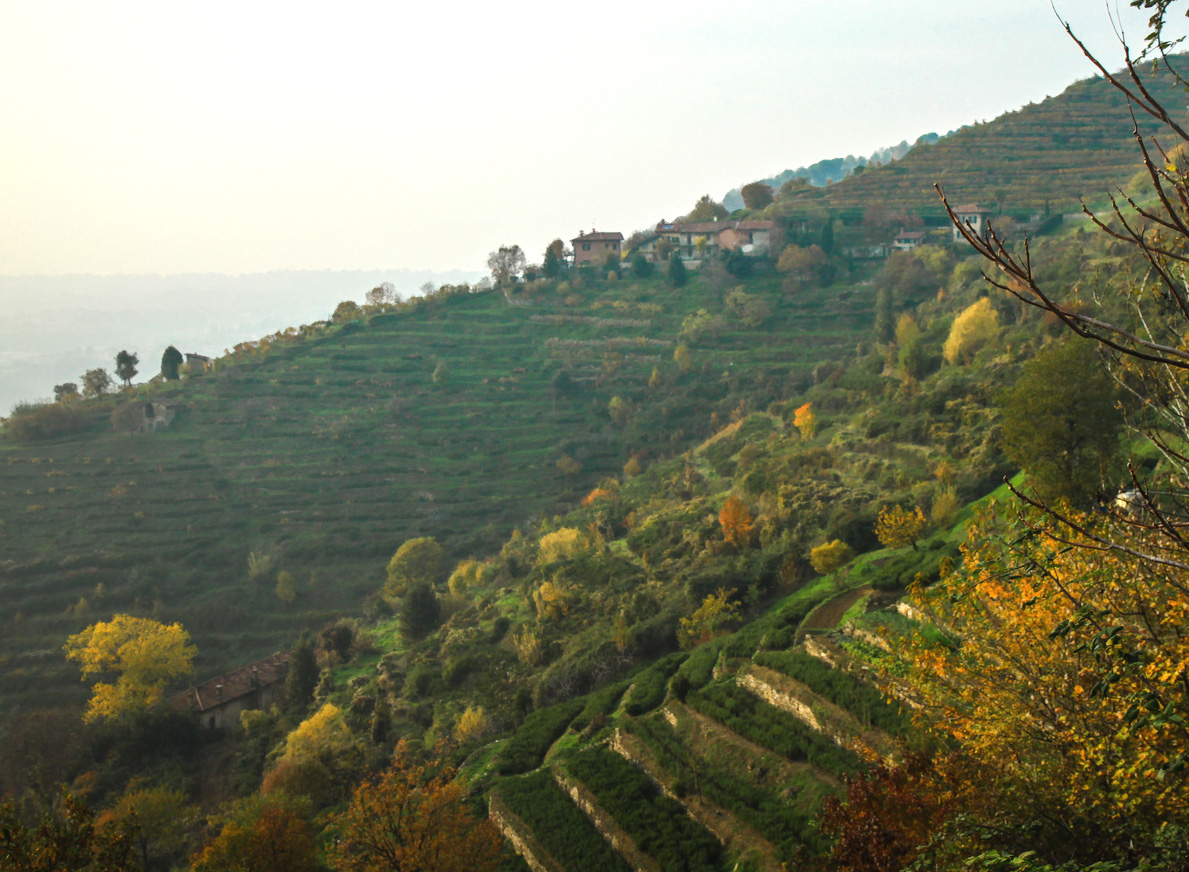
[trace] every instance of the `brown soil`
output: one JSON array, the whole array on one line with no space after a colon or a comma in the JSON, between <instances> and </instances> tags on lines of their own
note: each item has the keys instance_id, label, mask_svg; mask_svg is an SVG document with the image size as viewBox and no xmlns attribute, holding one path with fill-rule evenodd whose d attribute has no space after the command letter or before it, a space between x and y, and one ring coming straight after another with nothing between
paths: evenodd
<instances>
[{"instance_id":1,"label":"brown soil","mask_svg":"<svg viewBox=\"0 0 1189 872\"><path fill-rule=\"evenodd\" d=\"M820 606L807 616L802 626L802 630L825 630L834 629L848 609L861 598L873 593L873 589L868 586L841 593Z\"/></svg>"}]
</instances>

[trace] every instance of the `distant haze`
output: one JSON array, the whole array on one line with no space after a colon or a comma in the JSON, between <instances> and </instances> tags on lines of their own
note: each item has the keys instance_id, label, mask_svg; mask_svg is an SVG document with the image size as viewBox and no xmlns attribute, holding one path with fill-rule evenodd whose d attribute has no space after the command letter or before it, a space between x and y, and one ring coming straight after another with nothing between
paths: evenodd
<instances>
[{"instance_id":1,"label":"distant haze","mask_svg":"<svg viewBox=\"0 0 1189 872\"><path fill-rule=\"evenodd\" d=\"M381 266L482 269L488 252L514 242L537 260L550 240L594 227L628 233L689 210L697 199L790 169L968 125L1054 94L1094 71L1062 30L1050 1L850 0L846 3L758 0L585 4L516 0L496 4L357 2L337 4L59 0L3 3L0 24L0 274L254 272L276 269L354 269ZM1134 46L1142 42L1146 14L1121 3L1057 0L1056 7L1112 68L1122 60L1109 15L1119 15Z\"/></svg>"},{"instance_id":2,"label":"distant haze","mask_svg":"<svg viewBox=\"0 0 1189 872\"><path fill-rule=\"evenodd\" d=\"M6 415L16 401L50 397L54 384L78 380L82 371L99 366L113 371L115 354L123 348L140 354L138 382L159 373L161 353L170 343L180 350L215 356L237 343L328 317L341 300L361 301L368 290L387 280L401 296L412 296L427 280L437 285L477 280L481 273L460 271L444 273L403 270L352 271L283 271L243 275L198 274L163 276L0 276L0 300L4 300L4 314L0 321L0 416Z\"/></svg>"}]
</instances>

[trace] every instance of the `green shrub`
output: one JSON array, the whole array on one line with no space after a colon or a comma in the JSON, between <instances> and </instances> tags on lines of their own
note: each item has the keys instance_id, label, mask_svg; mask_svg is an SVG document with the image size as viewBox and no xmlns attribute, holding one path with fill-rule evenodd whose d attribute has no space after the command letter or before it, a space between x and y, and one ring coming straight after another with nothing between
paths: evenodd
<instances>
[{"instance_id":1,"label":"green shrub","mask_svg":"<svg viewBox=\"0 0 1189 872\"><path fill-rule=\"evenodd\" d=\"M669 678L675 673L687 656L681 652L676 652L661 659L635 677L631 694L625 707L625 712L632 716L638 716L654 709L663 702L667 691Z\"/></svg>"},{"instance_id":2,"label":"green shrub","mask_svg":"<svg viewBox=\"0 0 1189 872\"><path fill-rule=\"evenodd\" d=\"M734 683L711 684L688 697L688 704L697 711L710 717L750 740L790 760L807 762L838 775L854 775L863 768L859 757L851 751L841 748L811 729L798 719L761 701Z\"/></svg>"},{"instance_id":3,"label":"green shrub","mask_svg":"<svg viewBox=\"0 0 1189 872\"><path fill-rule=\"evenodd\" d=\"M630 680L625 679L597 690L585 697L585 706L569 726L576 731L583 731L597 716L610 714L614 709L630 684Z\"/></svg>"},{"instance_id":4,"label":"green shrub","mask_svg":"<svg viewBox=\"0 0 1189 872\"><path fill-rule=\"evenodd\" d=\"M501 781L497 793L510 810L526 824L548 854L570 872L629 872L630 868L602 837L587 818L557 784L550 772L542 771Z\"/></svg>"},{"instance_id":5,"label":"green shrub","mask_svg":"<svg viewBox=\"0 0 1189 872\"><path fill-rule=\"evenodd\" d=\"M683 781L693 777L698 790L714 802L730 811L757 830L778 848L780 859L785 862L793 860L798 847L803 845L817 852L822 846L811 817L797 811L785 800L715 767L707 761L693 757L667 722L647 718L627 721L626 728L643 741L663 768Z\"/></svg>"},{"instance_id":6,"label":"green shrub","mask_svg":"<svg viewBox=\"0 0 1189 872\"><path fill-rule=\"evenodd\" d=\"M662 795L656 786L636 767L608 749L596 748L579 753L568 761L568 770L594 794L598 802L634 840L640 849L651 857L667 872L725 872L728 867L722 847L708 832L689 817L679 803Z\"/></svg>"},{"instance_id":7,"label":"green shrub","mask_svg":"<svg viewBox=\"0 0 1189 872\"><path fill-rule=\"evenodd\" d=\"M862 721L894 735L904 736L911 727L911 720L899 711L897 707L888 703L881 692L851 675L831 667L816 658L798 651L762 652L755 657L756 663L780 672L804 684L819 695L849 712Z\"/></svg>"},{"instance_id":8,"label":"green shrub","mask_svg":"<svg viewBox=\"0 0 1189 872\"><path fill-rule=\"evenodd\" d=\"M580 700L574 700L536 711L528 715L501 752L498 772L502 775L518 774L532 770L541 765L548 750L567 728L572 720L584 709L584 703Z\"/></svg>"}]
</instances>

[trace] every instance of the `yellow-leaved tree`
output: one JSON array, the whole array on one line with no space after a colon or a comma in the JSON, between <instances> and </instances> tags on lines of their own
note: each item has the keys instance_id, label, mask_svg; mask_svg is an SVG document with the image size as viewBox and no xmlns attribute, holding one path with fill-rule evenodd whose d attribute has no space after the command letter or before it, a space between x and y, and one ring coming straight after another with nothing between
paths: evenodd
<instances>
[{"instance_id":1,"label":"yellow-leaved tree","mask_svg":"<svg viewBox=\"0 0 1189 872\"><path fill-rule=\"evenodd\" d=\"M987 344L994 341L999 336L999 317L989 298L983 297L967 308L956 317L943 347L943 356L951 365L969 361L977 351Z\"/></svg>"},{"instance_id":2,"label":"yellow-leaved tree","mask_svg":"<svg viewBox=\"0 0 1189 872\"><path fill-rule=\"evenodd\" d=\"M736 590L719 589L715 594L708 595L700 607L687 617L680 620L677 636L681 648L691 648L711 640L723 630L725 624L738 619L738 604L730 601Z\"/></svg>"},{"instance_id":3,"label":"yellow-leaved tree","mask_svg":"<svg viewBox=\"0 0 1189 872\"><path fill-rule=\"evenodd\" d=\"M564 527L542 536L539 541L538 550L538 563L544 565L573 557L582 552L587 546L587 540L581 531L576 528Z\"/></svg>"},{"instance_id":4,"label":"yellow-leaved tree","mask_svg":"<svg viewBox=\"0 0 1189 872\"><path fill-rule=\"evenodd\" d=\"M91 676L105 676L95 686L84 717L88 722L117 719L125 715L147 710L161 702L165 687L171 682L191 674L193 658L197 652L184 628L178 623L166 625L154 620L126 615L115 615L111 621L97 623L68 638L64 648L67 658L79 663L84 681Z\"/></svg>"},{"instance_id":5,"label":"yellow-leaved tree","mask_svg":"<svg viewBox=\"0 0 1189 872\"><path fill-rule=\"evenodd\" d=\"M927 526L927 522L921 509L917 506L912 512L899 506L890 506L882 508L876 520L875 531L877 539L885 546L891 548L899 548L911 545L915 551L917 541Z\"/></svg>"},{"instance_id":6,"label":"yellow-leaved tree","mask_svg":"<svg viewBox=\"0 0 1189 872\"><path fill-rule=\"evenodd\" d=\"M836 539L830 542L815 547L810 551L809 559L814 570L821 574L826 575L840 568L851 560L853 556L853 552L849 545L841 540Z\"/></svg>"},{"instance_id":7,"label":"yellow-leaved tree","mask_svg":"<svg viewBox=\"0 0 1189 872\"><path fill-rule=\"evenodd\" d=\"M420 537L405 541L394 554L387 567L387 579L384 589L384 595L390 598L402 597L412 585L419 583L435 584L443 569L444 553L440 545L431 537Z\"/></svg>"}]
</instances>

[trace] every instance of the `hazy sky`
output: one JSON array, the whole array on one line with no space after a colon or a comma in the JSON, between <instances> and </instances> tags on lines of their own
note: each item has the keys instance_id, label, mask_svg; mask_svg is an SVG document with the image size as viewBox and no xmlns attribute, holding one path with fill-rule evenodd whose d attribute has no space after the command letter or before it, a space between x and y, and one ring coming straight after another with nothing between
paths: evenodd
<instances>
[{"instance_id":1,"label":"hazy sky","mask_svg":"<svg viewBox=\"0 0 1189 872\"><path fill-rule=\"evenodd\" d=\"M0 0L0 274L246 272L276 269L481 268L488 252L503 243L519 243L535 258L553 236L568 238L592 226L627 233L688 209L703 192L719 198L731 187L792 167L949 130L1058 93L1091 69L1062 31L1047 0L816 0L758 0L608 3L506 2L160 2ZM1058 0L1058 7L1106 58L1119 59L1105 3ZM1143 20L1124 3L1119 15L1138 42Z\"/></svg>"}]
</instances>

